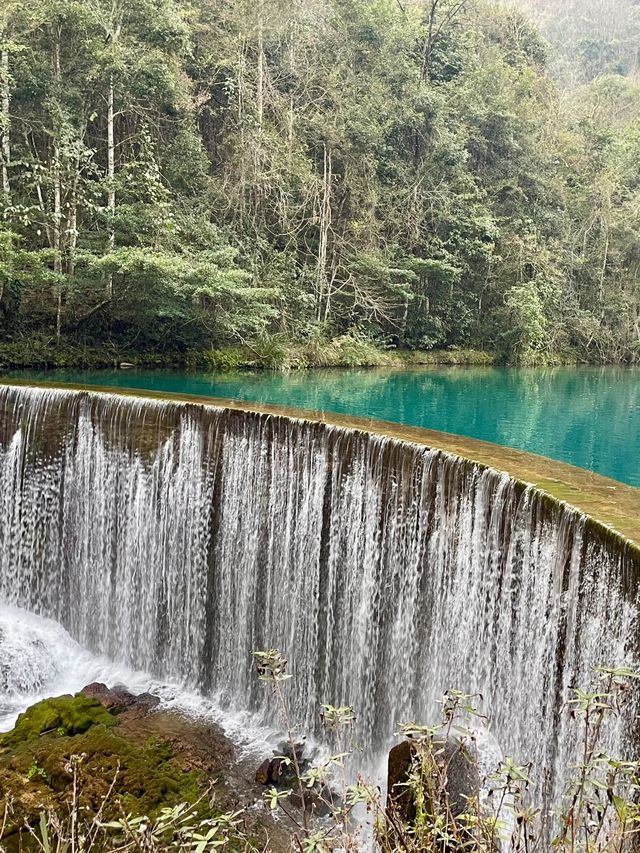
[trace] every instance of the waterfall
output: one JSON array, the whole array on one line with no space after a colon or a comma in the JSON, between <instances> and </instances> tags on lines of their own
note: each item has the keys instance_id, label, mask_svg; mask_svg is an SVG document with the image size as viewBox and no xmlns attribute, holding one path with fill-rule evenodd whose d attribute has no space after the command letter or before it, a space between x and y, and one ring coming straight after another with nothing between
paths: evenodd
<instances>
[{"instance_id":1,"label":"waterfall","mask_svg":"<svg viewBox=\"0 0 640 853\"><path fill-rule=\"evenodd\" d=\"M4 387L0 389L0 599L60 622L80 645L128 666L179 681L225 703L268 714L269 697L253 672L252 650L277 647L287 654L293 678L287 686L293 716L307 732L316 729L319 703L352 704L358 713L357 740L368 755L386 747L403 721L433 722L443 690L454 688L483 696L482 710L504 751L560 786L575 745L562 706L573 684L588 685L594 666L628 663L638 656L638 568L636 554L575 511L502 474L443 452L387 438L303 420L188 404L67 390ZM622 721L608 732L612 749L621 749L626 726Z\"/></svg>"}]
</instances>

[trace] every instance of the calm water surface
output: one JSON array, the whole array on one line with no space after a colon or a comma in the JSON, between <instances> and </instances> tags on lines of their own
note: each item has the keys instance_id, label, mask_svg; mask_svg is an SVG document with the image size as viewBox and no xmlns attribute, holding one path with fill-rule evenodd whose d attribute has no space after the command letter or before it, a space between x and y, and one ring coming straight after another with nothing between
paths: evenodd
<instances>
[{"instance_id":1,"label":"calm water surface","mask_svg":"<svg viewBox=\"0 0 640 853\"><path fill-rule=\"evenodd\" d=\"M37 379L215 396L377 418L459 434L519 448L571 463L640 487L640 368L606 368L503 369L489 368L431 368L404 370L330 370L281 373L195 373L160 371L59 371L6 373L5 378Z\"/></svg>"}]
</instances>

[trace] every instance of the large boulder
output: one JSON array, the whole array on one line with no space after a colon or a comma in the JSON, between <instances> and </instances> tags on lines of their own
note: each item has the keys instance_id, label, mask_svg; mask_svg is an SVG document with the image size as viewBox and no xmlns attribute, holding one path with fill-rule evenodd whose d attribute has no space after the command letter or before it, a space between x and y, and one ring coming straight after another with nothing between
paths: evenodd
<instances>
[{"instance_id":1,"label":"large boulder","mask_svg":"<svg viewBox=\"0 0 640 853\"><path fill-rule=\"evenodd\" d=\"M436 796L446 800L451 813L454 818L467 811L469 799L476 801L480 794L481 785L476 746L469 738L437 736L423 743L407 739L393 747L389 753L387 781L387 806L394 810L403 822L411 824L416 816L416 804L411 788L406 784L419 754L418 750L426 750L429 756L423 764L427 769L431 768L430 779L425 779L424 788L428 798ZM431 803L432 808L438 804Z\"/></svg>"}]
</instances>

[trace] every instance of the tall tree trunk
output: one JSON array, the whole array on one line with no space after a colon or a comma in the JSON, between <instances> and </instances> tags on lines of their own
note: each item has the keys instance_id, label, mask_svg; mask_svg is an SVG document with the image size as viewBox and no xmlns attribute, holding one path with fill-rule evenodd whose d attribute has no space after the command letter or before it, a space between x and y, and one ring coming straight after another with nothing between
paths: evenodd
<instances>
[{"instance_id":1,"label":"tall tree trunk","mask_svg":"<svg viewBox=\"0 0 640 853\"><path fill-rule=\"evenodd\" d=\"M425 21L427 32L423 49L422 74L423 80L428 77L431 69L434 45L447 26L454 21L467 5L468 0L454 0L448 10L440 8L441 0L428 0ZM441 18L438 26L438 15L441 11Z\"/></svg>"},{"instance_id":2,"label":"tall tree trunk","mask_svg":"<svg viewBox=\"0 0 640 853\"><path fill-rule=\"evenodd\" d=\"M71 282L75 275L75 271L77 240L77 208L78 204L77 191L79 175L79 158L77 157L75 163L75 168L69 203L68 224L68 239L67 266L66 273Z\"/></svg>"},{"instance_id":3,"label":"tall tree trunk","mask_svg":"<svg viewBox=\"0 0 640 853\"><path fill-rule=\"evenodd\" d=\"M327 273L328 241L331 224L331 195L332 173L332 155L325 142L324 147L322 197L320 202L319 243L316 273L317 291L317 320L323 319L323 304L326 296L328 306L330 297L327 291ZM325 319L327 319L327 312L325 311Z\"/></svg>"},{"instance_id":4,"label":"tall tree trunk","mask_svg":"<svg viewBox=\"0 0 640 853\"><path fill-rule=\"evenodd\" d=\"M245 158L246 144L245 121L245 79L246 47L244 37L240 44L237 85L237 94L238 126L240 130L240 172L238 182L238 203L234 211L234 218L237 212L239 230L244 230L246 194L246 163Z\"/></svg>"},{"instance_id":5,"label":"tall tree trunk","mask_svg":"<svg viewBox=\"0 0 640 853\"><path fill-rule=\"evenodd\" d=\"M257 70L256 93L256 105L258 132L257 139L252 140L253 146L254 174L250 191L252 226L256 234L260 229L264 197L263 154L264 95L265 85L264 25L264 0L258 0Z\"/></svg>"},{"instance_id":6,"label":"tall tree trunk","mask_svg":"<svg viewBox=\"0 0 640 853\"><path fill-rule=\"evenodd\" d=\"M287 158L289 169L289 171L292 171L293 165L293 151L294 141L295 119L295 112L294 97L291 93L289 101L288 119L287 128Z\"/></svg>"},{"instance_id":7,"label":"tall tree trunk","mask_svg":"<svg viewBox=\"0 0 640 853\"><path fill-rule=\"evenodd\" d=\"M432 52L435 33L435 26L438 7L440 0L431 0L430 6L427 17L427 32L423 48L422 75L423 80L427 77L431 66Z\"/></svg>"},{"instance_id":8,"label":"tall tree trunk","mask_svg":"<svg viewBox=\"0 0 640 853\"><path fill-rule=\"evenodd\" d=\"M608 228L606 223L602 223L605 231L605 243L599 281L599 293L600 315L600 323L603 324L605 317L605 302L604 287L606 272L609 256L610 240Z\"/></svg>"},{"instance_id":9,"label":"tall tree trunk","mask_svg":"<svg viewBox=\"0 0 640 853\"><path fill-rule=\"evenodd\" d=\"M45 203L41 180L40 179L40 169L35 174L35 185L39 208L42 215L45 232L48 244L52 248L53 242L52 231L49 220ZM28 130L24 127L23 134L26 149L32 151L35 161L41 165L37 147L30 136Z\"/></svg>"},{"instance_id":10,"label":"tall tree trunk","mask_svg":"<svg viewBox=\"0 0 640 853\"><path fill-rule=\"evenodd\" d=\"M107 208L109 216L109 230L108 249L111 254L115 248L115 220L116 204L115 181L115 145L114 122L114 90L113 77L111 76L109 82L107 113L107 178L108 182L107 195ZM110 270L107 275L105 297L110 300L113 294L113 275Z\"/></svg>"},{"instance_id":11,"label":"tall tree trunk","mask_svg":"<svg viewBox=\"0 0 640 853\"><path fill-rule=\"evenodd\" d=\"M263 6L263 0L258 0L258 34L257 57L257 72L256 99L258 126L261 132L263 128L264 110L264 83L265 71L264 66L265 62L264 49L264 29Z\"/></svg>"},{"instance_id":12,"label":"tall tree trunk","mask_svg":"<svg viewBox=\"0 0 640 853\"><path fill-rule=\"evenodd\" d=\"M55 251L54 262L54 271L58 276L56 283L57 299L56 322L56 338L59 343L61 333L62 317L63 288L61 279L62 273L62 242L61 238L62 206L60 147L60 116L56 115L56 126L54 130L53 163L53 194L54 198L53 221L53 247ZM60 95L61 81L60 56L60 45L61 31L59 26L57 33L57 38L54 50L54 72L56 87L56 97Z\"/></svg>"},{"instance_id":13,"label":"tall tree trunk","mask_svg":"<svg viewBox=\"0 0 640 853\"><path fill-rule=\"evenodd\" d=\"M61 276L62 274L62 259L61 222L62 218L61 201L60 149L56 142L54 146L54 213L53 236L53 246L56 252L54 260L54 272ZM56 324L56 340L60 341L62 322L63 285L59 277L56 283L57 297Z\"/></svg>"},{"instance_id":14,"label":"tall tree trunk","mask_svg":"<svg viewBox=\"0 0 640 853\"><path fill-rule=\"evenodd\" d=\"M289 98L289 104L287 122L287 156L289 171L292 171L293 157L293 151L295 120L295 105L294 90L292 89ZM296 43L298 34L297 31L295 8L291 18L289 37L289 53L288 58L289 72L294 80L296 76Z\"/></svg>"},{"instance_id":15,"label":"tall tree trunk","mask_svg":"<svg viewBox=\"0 0 640 853\"><path fill-rule=\"evenodd\" d=\"M2 180L2 191L6 203L10 198L10 186L9 169L11 157L10 136L10 112L9 61L9 51L4 47L0 52L0 85L2 88L1 107L2 111L2 116L0 124L1 140Z\"/></svg>"}]
</instances>

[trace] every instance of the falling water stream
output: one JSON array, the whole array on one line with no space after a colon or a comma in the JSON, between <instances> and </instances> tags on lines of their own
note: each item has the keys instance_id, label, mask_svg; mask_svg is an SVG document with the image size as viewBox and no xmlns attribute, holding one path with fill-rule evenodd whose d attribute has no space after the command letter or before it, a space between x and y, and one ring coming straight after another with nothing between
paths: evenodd
<instances>
[{"instance_id":1,"label":"falling water stream","mask_svg":"<svg viewBox=\"0 0 640 853\"><path fill-rule=\"evenodd\" d=\"M294 678L287 684L294 718L310 733L316 729L319 703L352 704L358 712L357 738L366 755L380 754L404 720L434 721L439 697L448 687L481 694L490 729L504 751L520 761L532 761L551 795L560 789L575 746L563 705L573 684L588 684L595 666L628 663L637 657L637 569L633 555L572 510L504 475L439 451L370 434L295 419L209 407L68 390L4 387L0 389L0 601L59 622L81 647L134 670L179 683L230 708L247 708L268 719L271 703L253 673L252 650L277 647L287 653ZM623 719L607 732L611 749L621 750L629 727Z\"/></svg>"}]
</instances>

